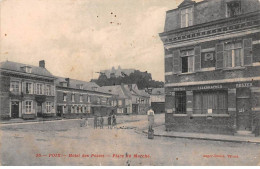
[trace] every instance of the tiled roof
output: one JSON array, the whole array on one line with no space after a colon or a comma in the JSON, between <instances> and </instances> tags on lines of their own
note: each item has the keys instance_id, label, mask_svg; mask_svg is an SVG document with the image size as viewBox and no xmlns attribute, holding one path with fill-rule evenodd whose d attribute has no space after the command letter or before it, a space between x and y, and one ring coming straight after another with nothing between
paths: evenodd
<instances>
[{"instance_id":1,"label":"tiled roof","mask_svg":"<svg viewBox=\"0 0 260 169\"><path fill-rule=\"evenodd\" d=\"M124 93L121 85L116 85L114 86L104 86L100 88L100 89L104 91L109 92L115 95L118 95L119 98L123 98L125 99L130 97L128 96Z\"/></svg>"},{"instance_id":2,"label":"tiled roof","mask_svg":"<svg viewBox=\"0 0 260 169\"><path fill-rule=\"evenodd\" d=\"M23 67L27 66L32 68L32 69L31 73L27 73L30 74L44 76L54 78L54 76L45 68L40 67L36 66L29 65L21 63L9 61L4 61L6 62L1 62L0 64L0 68L4 70L8 70L22 73L26 73L23 68Z\"/></svg>"},{"instance_id":3,"label":"tiled roof","mask_svg":"<svg viewBox=\"0 0 260 169\"><path fill-rule=\"evenodd\" d=\"M145 97L150 97L150 95L143 90L139 90L137 85L135 84L131 84L131 86L132 90L129 89L129 85L123 85L126 92L131 95L132 94Z\"/></svg>"}]
</instances>

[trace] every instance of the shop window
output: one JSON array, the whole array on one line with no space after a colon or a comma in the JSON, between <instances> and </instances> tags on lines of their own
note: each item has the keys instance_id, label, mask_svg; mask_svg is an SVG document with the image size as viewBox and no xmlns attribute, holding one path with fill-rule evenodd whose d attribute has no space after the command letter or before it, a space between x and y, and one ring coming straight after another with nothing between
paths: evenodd
<instances>
[{"instance_id":1,"label":"shop window","mask_svg":"<svg viewBox=\"0 0 260 169\"><path fill-rule=\"evenodd\" d=\"M194 50L186 50L188 51L183 51L181 52L182 66L182 73L185 73L194 72Z\"/></svg>"},{"instance_id":2,"label":"shop window","mask_svg":"<svg viewBox=\"0 0 260 169\"><path fill-rule=\"evenodd\" d=\"M225 114L229 111L227 111L228 107L227 102L228 102L227 97L227 91L205 91L201 92L194 92L194 106L193 113L196 114L206 114L210 113L217 114Z\"/></svg>"},{"instance_id":3,"label":"shop window","mask_svg":"<svg viewBox=\"0 0 260 169\"><path fill-rule=\"evenodd\" d=\"M193 9L191 8L185 8L187 9L182 9L181 12L181 28L188 27L188 26L192 26L193 24Z\"/></svg>"},{"instance_id":4,"label":"shop window","mask_svg":"<svg viewBox=\"0 0 260 169\"><path fill-rule=\"evenodd\" d=\"M32 101L26 101L25 104L26 112L24 112L28 114L32 113Z\"/></svg>"},{"instance_id":5,"label":"shop window","mask_svg":"<svg viewBox=\"0 0 260 169\"><path fill-rule=\"evenodd\" d=\"M238 15L241 14L241 1L237 0L229 2L228 2L226 6L227 10L226 11L226 16L229 17L233 17Z\"/></svg>"},{"instance_id":6,"label":"shop window","mask_svg":"<svg viewBox=\"0 0 260 169\"><path fill-rule=\"evenodd\" d=\"M229 42L231 43L226 43L225 46L224 62L224 66L225 68L236 67L243 66L242 51L242 44L241 42L233 43Z\"/></svg>"},{"instance_id":7,"label":"shop window","mask_svg":"<svg viewBox=\"0 0 260 169\"><path fill-rule=\"evenodd\" d=\"M175 95L175 104L176 114L186 114L186 92L184 91L180 91L182 92L176 92Z\"/></svg>"},{"instance_id":8,"label":"shop window","mask_svg":"<svg viewBox=\"0 0 260 169\"><path fill-rule=\"evenodd\" d=\"M46 112L49 113L51 112L51 102L46 102Z\"/></svg>"}]
</instances>

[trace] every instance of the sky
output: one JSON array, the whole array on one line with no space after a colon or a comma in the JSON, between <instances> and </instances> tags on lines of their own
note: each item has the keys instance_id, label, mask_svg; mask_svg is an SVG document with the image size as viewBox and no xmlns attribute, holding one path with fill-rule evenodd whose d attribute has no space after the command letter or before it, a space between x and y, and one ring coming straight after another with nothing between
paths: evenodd
<instances>
[{"instance_id":1,"label":"sky","mask_svg":"<svg viewBox=\"0 0 260 169\"><path fill-rule=\"evenodd\" d=\"M109 69L120 66L124 69L129 68L137 69L143 71L147 71L152 74L153 79L164 81L164 56L163 45L158 34L163 32L166 11L177 7L183 0L4 0L0 1L0 8L1 12L0 25L0 61L13 61L38 66L39 60L45 60L47 68L53 75L88 81L93 78L97 78L99 70Z\"/></svg>"}]
</instances>

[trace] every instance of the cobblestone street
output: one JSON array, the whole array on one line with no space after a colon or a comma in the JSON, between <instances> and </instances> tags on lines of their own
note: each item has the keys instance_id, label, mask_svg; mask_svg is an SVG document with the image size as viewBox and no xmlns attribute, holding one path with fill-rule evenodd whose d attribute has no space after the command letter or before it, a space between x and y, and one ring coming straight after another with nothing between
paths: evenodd
<instances>
[{"instance_id":1,"label":"cobblestone street","mask_svg":"<svg viewBox=\"0 0 260 169\"><path fill-rule=\"evenodd\" d=\"M121 118L126 122L117 125L117 128L109 129L105 125L104 129L94 129L91 123L86 127L79 127L79 120L73 120L39 123L23 124L1 125L1 165L129 165L222 165L260 165L260 145L255 144L200 140L196 140L161 137L156 137L152 140L147 139L147 135L143 134L141 130L147 127L147 116L126 116ZM164 115L155 115L155 122L157 126L164 123Z\"/></svg>"}]
</instances>

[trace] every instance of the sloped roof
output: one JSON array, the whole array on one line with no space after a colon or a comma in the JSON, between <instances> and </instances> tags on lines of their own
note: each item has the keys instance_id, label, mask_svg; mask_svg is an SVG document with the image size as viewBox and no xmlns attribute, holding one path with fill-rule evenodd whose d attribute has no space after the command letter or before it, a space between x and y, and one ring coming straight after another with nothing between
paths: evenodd
<instances>
[{"instance_id":1,"label":"sloped roof","mask_svg":"<svg viewBox=\"0 0 260 169\"><path fill-rule=\"evenodd\" d=\"M69 78L70 84L70 88L80 89L79 88L77 85L83 85L83 89L86 90L93 90L93 87L101 88L95 83L93 82L89 82L73 79ZM57 86L61 86L60 82L66 82L65 78L66 79L67 78L61 77L56 77L57 79L56 78L55 83Z\"/></svg>"},{"instance_id":2,"label":"sloped roof","mask_svg":"<svg viewBox=\"0 0 260 169\"><path fill-rule=\"evenodd\" d=\"M150 95L143 90L139 90L137 85L135 84L131 84L131 86L132 90L129 89L129 85L123 85L125 89L126 92L129 93L136 95L142 96L145 97L150 97Z\"/></svg>"},{"instance_id":3,"label":"sloped roof","mask_svg":"<svg viewBox=\"0 0 260 169\"><path fill-rule=\"evenodd\" d=\"M153 88L152 91L152 95L163 95L165 92L164 88Z\"/></svg>"},{"instance_id":4,"label":"sloped roof","mask_svg":"<svg viewBox=\"0 0 260 169\"><path fill-rule=\"evenodd\" d=\"M115 95L118 95L119 98L123 98L125 99L129 98L129 96L125 94L123 90L121 85L117 85L113 86L106 86L100 87L101 90L107 92L109 92Z\"/></svg>"},{"instance_id":5,"label":"sloped roof","mask_svg":"<svg viewBox=\"0 0 260 169\"><path fill-rule=\"evenodd\" d=\"M4 70L8 70L22 73L26 73L23 69L23 67L27 66L32 68L32 69L31 73L27 73L30 74L44 76L48 77L55 78L46 68L39 67L37 66L29 65L21 63L9 61L4 61L6 62L1 62L0 64L0 68Z\"/></svg>"}]
</instances>

